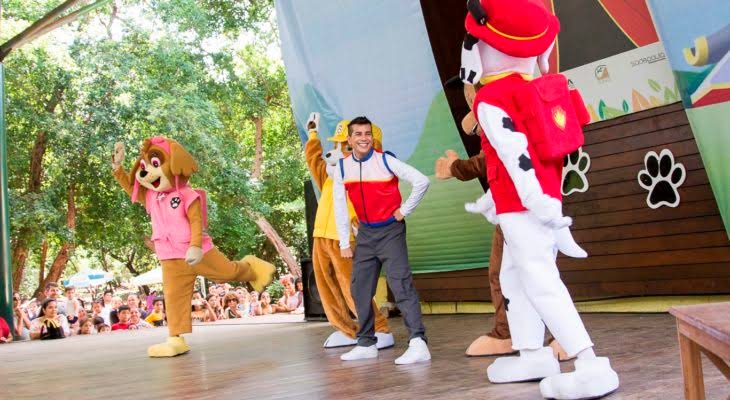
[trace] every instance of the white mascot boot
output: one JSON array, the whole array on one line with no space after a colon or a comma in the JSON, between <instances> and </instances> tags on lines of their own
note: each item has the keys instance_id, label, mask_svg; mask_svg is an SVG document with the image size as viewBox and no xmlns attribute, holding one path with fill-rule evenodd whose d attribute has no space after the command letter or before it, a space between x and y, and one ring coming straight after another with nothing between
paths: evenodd
<instances>
[{"instance_id":1,"label":"white mascot boot","mask_svg":"<svg viewBox=\"0 0 730 400\"><path fill-rule=\"evenodd\" d=\"M548 347L544 347L536 350L531 350L521 351L519 356L502 357L498 358L488 367L487 372L489 381L493 383L507 383L531 381L542 379L553 375L560 374L560 368L558 360L554 357L552 348Z\"/></svg>"},{"instance_id":2,"label":"white mascot boot","mask_svg":"<svg viewBox=\"0 0 730 400\"><path fill-rule=\"evenodd\" d=\"M350 338L346 335L340 331L335 331L328 337L324 343L323 348L335 348L340 347L353 346L357 344L357 339Z\"/></svg>"},{"instance_id":3,"label":"white mascot boot","mask_svg":"<svg viewBox=\"0 0 730 400\"><path fill-rule=\"evenodd\" d=\"M575 371L547 377L540 382L540 390L543 397L550 399L571 400L600 398L616 390L619 385L619 378L615 371L611 368L609 359L605 357L594 357L596 358L578 359L575 362Z\"/></svg>"}]
</instances>

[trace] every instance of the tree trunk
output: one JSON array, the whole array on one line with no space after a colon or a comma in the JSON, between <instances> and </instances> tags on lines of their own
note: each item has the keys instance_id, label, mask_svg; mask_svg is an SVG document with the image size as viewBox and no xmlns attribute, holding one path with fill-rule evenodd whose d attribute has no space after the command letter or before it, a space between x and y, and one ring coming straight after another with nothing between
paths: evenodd
<instances>
[{"instance_id":1,"label":"tree trunk","mask_svg":"<svg viewBox=\"0 0 730 400\"><path fill-rule=\"evenodd\" d=\"M18 292L23 278L24 270L28 256L28 249L24 239L18 239L12 252L13 278L13 288L14 292Z\"/></svg>"},{"instance_id":2,"label":"tree trunk","mask_svg":"<svg viewBox=\"0 0 730 400\"><path fill-rule=\"evenodd\" d=\"M36 193L40 192L43 174L43 160L47 145L46 131L40 131L37 135L31 153L31 158L29 167L30 171L26 193ZM30 227L23 227L19 229L12 253L13 277L13 287L14 291L18 291L23 278L24 272L29 251L27 239L31 232ZM54 90L45 107L45 111L50 114L54 113L63 96L66 87L62 85L57 85Z\"/></svg>"},{"instance_id":3,"label":"tree trunk","mask_svg":"<svg viewBox=\"0 0 730 400\"><path fill-rule=\"evenodd\" d=\"M263 157L262 140L263 118L261 117L254 118L255 128L255 151L254 164L252 174L252 178L259 180L261 180Z\"/></svg>"},{"instance_id":4,"label":"tree trunk","mask_svg":"<svg viewBox=\"0 0 730 400\"><path fill-rule=\"evenodd\" d=\"M286 245L274 227L270 224L266 218L260 215L252 215L257 225L267 237L274 246L280 256L287 266L291 274L298 278L302 276L301 268L295 259L290 250Z\"/></svg>"},{"instance_id":5,"label":"tree trunk","mask_svg":"<svg viewBox=\"0 0 730 400\"><path fill-rule=\"evenodd\" d=\"M59 280L65 269L74 247L73 240L69 240L69 241L62 243L61 247L55 258L47 275L39 284L33 296L41 300L44 296L43 290L46 284L52 282L56 282ZM76 209L75 204L75 189L73 185L71 185L68 192L67 207L67 227L73 232L75 228Z\"/></svg>"},{"instance_id":6,"label":"tree trunk","mask_svg":"<svg viewBox=\"0 0 730 400\"><path fill-rule=\"evenodd\" d=\"M42 243L41 250L39 266L39 277L38 281L41 282L44 280L45 276L45 270L47 259L48 248L48 244L46 240L44 239Z\"/></svg>"}]
</instances>

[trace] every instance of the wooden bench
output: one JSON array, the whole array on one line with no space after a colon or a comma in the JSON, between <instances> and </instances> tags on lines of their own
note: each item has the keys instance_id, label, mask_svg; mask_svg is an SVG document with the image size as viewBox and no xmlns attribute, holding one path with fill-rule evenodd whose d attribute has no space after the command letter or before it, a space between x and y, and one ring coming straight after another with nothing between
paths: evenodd
<instances>
[{"instance_id":1,"label":"wooden bench","mask_svg":"<svg viewBox=\"0 0 730 400\"><path fill-rule=\"evenodd\" d=\"M730 358L730 302L673 307L668 311L676 318L681 361L683 370L685 399L690 400L696 400L705 399L704 383L700 353L704 353L711 362L730 380L730 367L727 362Z\"/></svg>"}]
</instances>

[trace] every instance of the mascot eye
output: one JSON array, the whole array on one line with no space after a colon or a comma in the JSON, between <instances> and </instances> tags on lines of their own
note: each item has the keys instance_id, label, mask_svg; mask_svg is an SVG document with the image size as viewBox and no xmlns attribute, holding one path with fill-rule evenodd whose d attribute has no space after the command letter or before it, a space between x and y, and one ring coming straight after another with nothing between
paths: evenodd
<instances>
[{"instance_id":1,"label":"mascot eye","mask_svg":"<svg viewBox=\"0 0 730 400\"><path fill-rule=\"evenodd\" d=\"M157 157L153 157L151 160L151 163L153 167L158 168L160 165L161 164L159 159Z\"/></svg>"},{"instance_id":2,"label":"mascot eye","mask_svg":"<svg viewBox=\"0 0 730 400\"><path fill-rule=\"evenodd\" d=\"M146 164L144 160L141 160L140 163L140 169L144 171L146 170Z\"/></svg>"}]
</instances>

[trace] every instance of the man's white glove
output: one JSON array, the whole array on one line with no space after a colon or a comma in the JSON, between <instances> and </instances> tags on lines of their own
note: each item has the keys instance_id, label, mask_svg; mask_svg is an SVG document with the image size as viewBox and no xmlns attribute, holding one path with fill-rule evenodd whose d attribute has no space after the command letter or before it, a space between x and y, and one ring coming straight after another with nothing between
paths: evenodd
<instances>
[{"instance_id":1,"label":"man's white glove","mask_svg":"<svg viewBox=\"0 0 730 400\"><path fill-rule=\"evenodd\" d=\"M308 132L313 130L318 132L319 131L319 127L320 115L318 112L312 112L309 117L307 121L307 128Z\"/></svg>"},{"instance_id":2,"label":"man's white glove","mask_svg":"<svg viewBox=\"0 0 730 400\"><path fill-rule=\"evenodd\" d=\"M491 223L495 225L499 224L496 212L496 207L490 190L489 190L475 202L465 204L465 211L472 213L477 213L481 214Z\"/></svg>"},{"instance_id":3,"label":"man's white glove","mask_svg":"<svg viewBox=\"0 0 730 400\"><path fill-rule=\"evenodd\" d=\"M569 217L563 216L562 211L562 204L560 201L545 194L541 193L532 196L525 201L523 201L524 206L542 223L552 229L555 230L570 226L573 220Z\"/></svg>"},{"instance_id":4,"label":"man's white glove","mask_svg":"<svg viewBox=\"0 0 730 400\"><path fill-rule=\"evenodd\" d=\"M203 253L201 248L196 246L190 246L186 253L185 260L188 264L192 266L197 264L201 261L203 257Z\"/></svg>"}]
</instances>

